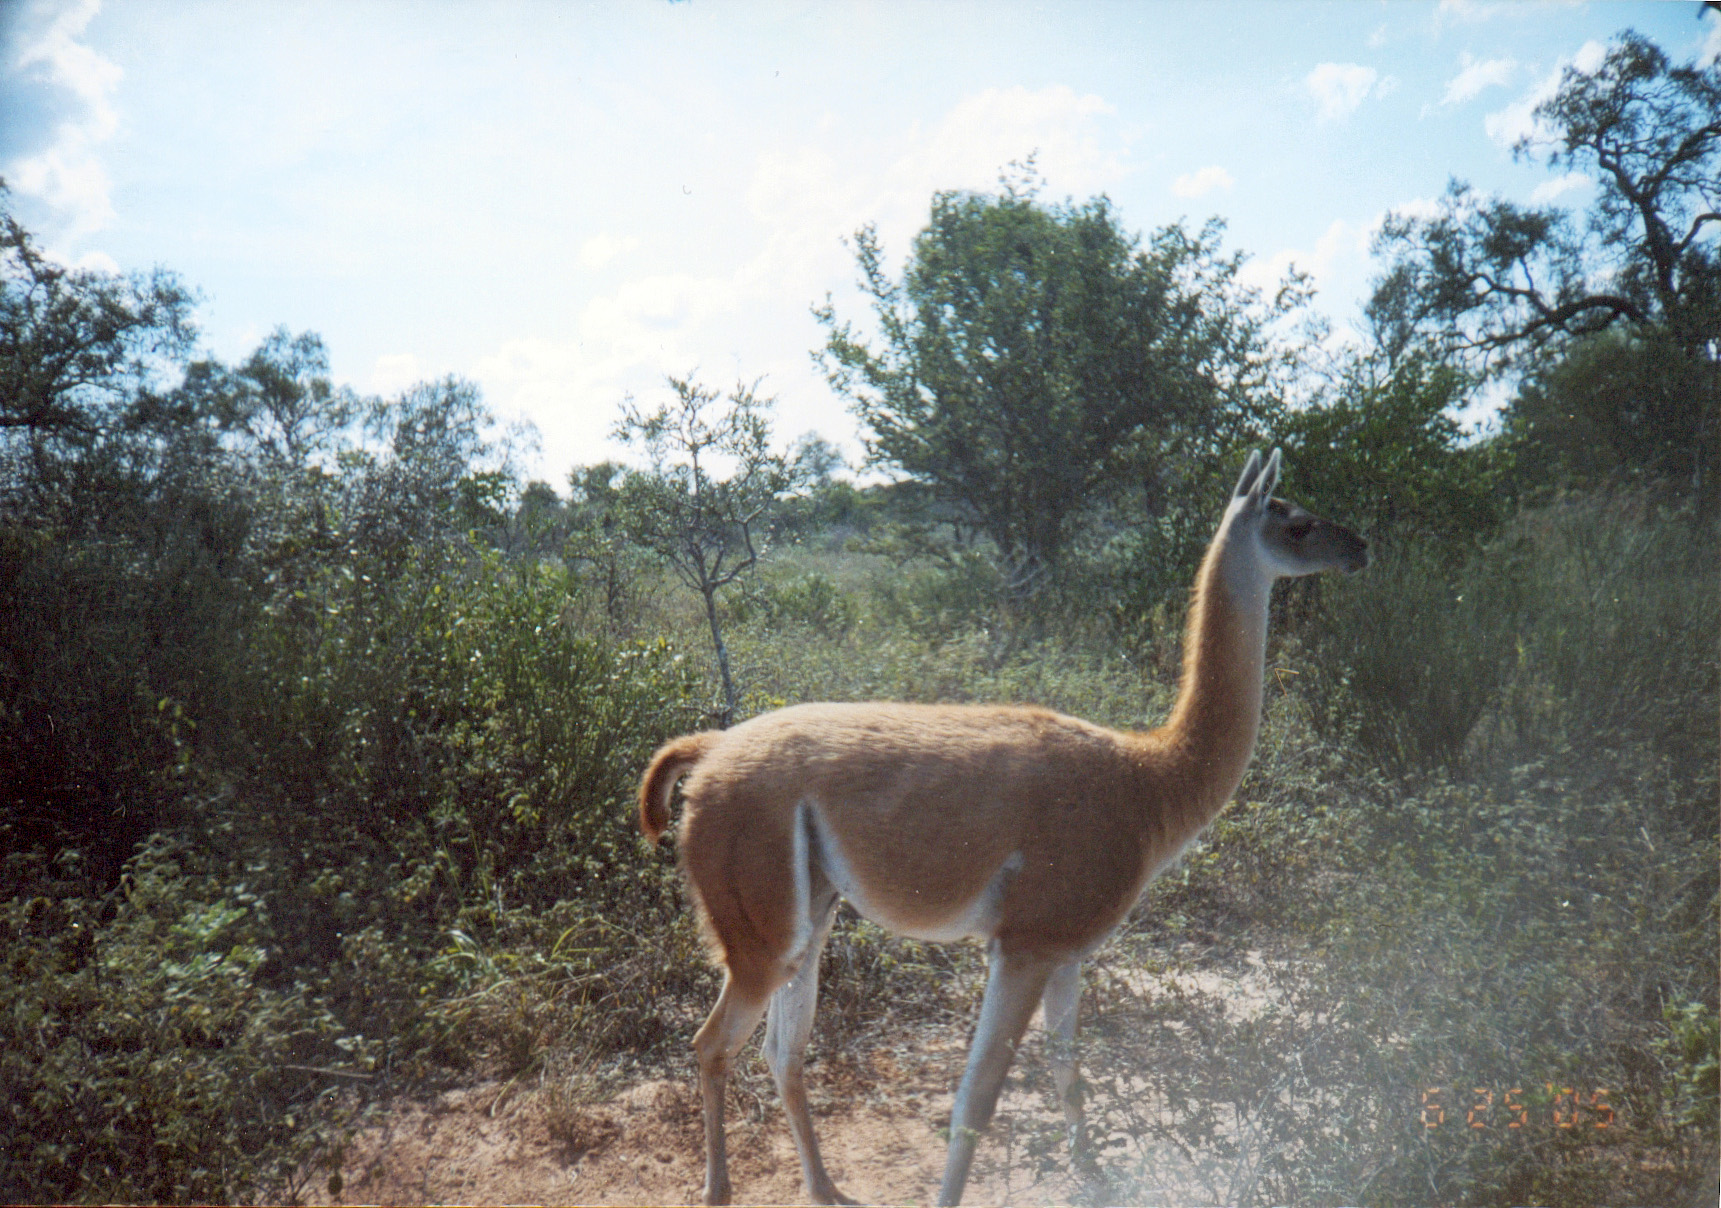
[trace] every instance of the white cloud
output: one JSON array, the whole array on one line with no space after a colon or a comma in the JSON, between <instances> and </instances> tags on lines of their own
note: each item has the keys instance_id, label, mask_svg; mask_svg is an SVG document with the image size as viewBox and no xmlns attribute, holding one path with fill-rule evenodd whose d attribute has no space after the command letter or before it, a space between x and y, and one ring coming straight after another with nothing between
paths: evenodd
<instances>
[{"instance_id":1,"label":"white cloud","mask_svg":"<svg viewBox=\"0 0 1721 1208\"><path fill-rule=\"evenodd\" d=\"M1294 267L1310 275L1317 289L1324 293L1330 290L1334 276L1353 274L1366 260L1374 226L1359 226L1342 220L1333 220L1316 240L1313 249L1283 249L1264 259L1247 261L1238 275L1244 282L1270 295L1289 270Z\"/></svg>"},{"instance_id":2,"label":"white cloud","mask_svg":"<svg viewBox=\"0 0 1721 1208\"><path fill-rule=\"evenodd\" d=\"M365 383L365 390L372 394L387 396L398 394L430 376L423 372L418 357L413 353L383 354L376 358Z\"/></svg>"},{"instance_id":3,"label":"white cloud","mask_svg":"<svg viewBox=\"0 0 1721 1208\"><path fill-rule=\"evenodd\" d=\"M99 8L99 0L76 0L55 12L48 5L38 5L25 18L46 19L46 25L23 39L7 70L23 76L36 76L69 93L74 103L57 121L50 145L5 166L9 183L22 194L38 197L67 214L73 234L99 230L112 219L111 183L94 147L111 136L118 127L118 117L110 99L123 74L119 66L78 40Z\"/></svg>"},{"instance_id":4,"label":"white cloud","mask_svg":"<svg viewBox=\"0 0 1721 1208\"><path fill-rule=\"evenodd\" d=\"M121 271L118 262L109 254L100 250L90 250L85 252L74 261L69 263L68 267L105 274L115 275ZM49 251L47 255L52 259L63 262L55 253Z\"/></svg>"},{"instance_id":5,"label":"white cloud","mask_svg":"<svg viewBox=\"0 0 1721 1208\"><path fill-rule=\"evenodd\" d=\"M95 138L109 137L117 126L117 117L109 101L109 95L117 85L123 73L117 65L77 40L100 8L100 0L74 0L49 19L45 27L36 38L23 42L10 67L25 72L39 65L53 82L68 90L89 109L85 126ZM37 13L45 13L49 6L37 5Z\"/></svg>"},{"instance_id":6,"label":"white cloud","mask_svg":"<svg viewBox=\"0 0 1721 1208\"><path fill-rule=\"evenodd\" d=\"M765 233L763 244L737 275L743 283L780 293L787 283L804 289L809 302L821 296L833 280L853 279L852 255L842 243L865 223L874 223L889 254L906 254L909 239L926 222L928 199L939 190L996 190L1001 169L1034 154L1049 199L1086 196L1112 188L1125 176L1126 149L1117 135L1113 108L1100 97L1057 86L1044 89L989 89L964 97L931 126L915 125L889 136L870 138L834 123L821 123L813 141L759 152L744 193L749 211Z\"/></svg>"},{"instance_id":7,"label":"white cloud","mask_svg":"<svg viewBox=\"0 0 1721 1208\"><path fill-rule=\"evenodd\" d=\"M1373 68L1351 63L1344 64L1328 62L1320 64L1305 77L1305 88L1320 103L1319 118L1323 121L1343 118L1356 110L1375 87L1379 76ZM1396 88L1396 81L1389 78L1384 91Z\"/></svg>"},{"instance_id":8,"label":"white cloud","mask_svg":"<svg viewBox=\"0 0 1721 1208\"><path fill-rule=\"evenodd\" d=\"M1101 189L1122 174L1121 158L1101 146L1095 120L1116 115L1114 107L1096 94L1078 94L1066 85L1033 90L1020 86L987 89L961 99L924 139L912 133L909 144L889 170L892 187L910 189L923 207L926 194L938 189L995 188L999 172L1007 164L1034 154L1041 174L1061 190L1078 196Z\"/></svg>"},{"instance_id":9,"label":"white cloud","mask_svg":"<svg viewBox=\"0 0 1721 1208\"><path fill-rule=\"evenodd\" d=\"M748 312L737 278L676 273L656 273L632 279L587 303L578 315L571 335L551 337L533 335L510 338L476 360L472 374L499 412L530 414L541 433L546 471L554 477L576 463L593 461L620 452L606 443L621 402L630 392L645 398L660 390L663 372L697 372L700 380L723 387L737 375L733 358L713 354L729 341L722 320Z\"/></svg>"},{"instance_id":10,"label":"white cloud","mask_svg":"<svg viewBox=\"0 0 1721 1208\"><path fill-rule=\"evenodd\" d=\"M726 220L720 244L688 227L687 242L628 247L612 233L628 229L614 217L592 225L601 232L579 247L581 264L607 263L612 276L559 329L507 339L478 361L473 374L498 409L530 412L542 431L546 465L554 475L573 463L626 453L606 440L622 399L630 393L646 403L662 394L664 372L695 372L701 381L720 388L764 376L763 392L780 397L774 427L781 438L813 428L841 442L853 426L807 352L823 341L809 308L832 290L839 316L866 332L871 310L851 284L858 273L847 237L872 222L895 272L927 218L929 197L938 190L997 190L1000 170L1033 154L1050 202L1114 189L1127 172L1127 143L1109 102L1057 85L1045 89L993 88L966 95L935 119L883 131L860 131L833 118L805 130L799 140L761 146L739 169L732 195L744 205L740 221Z\"/></svg>"},{"instance_id":11,"label":"white cloud","mask_svg":"<svg viewBox=\"0 0 1721 1208\"><path fill-rule=\"evenodd\" d=\"M1592 40L1583 44L1574 55L1557 63L1553 70L1534 83L1525 93L1502 109L1485 116L1484 128L1490 139L1500 146L1513 147L1522 139L1541 141L1550 135L1533 116L1536 108L1556 94L1566 67L1573 67L1590 74L1599 68L1606 54L1605 44Z\"/></svg>"},{"instance_id":12,"label":"white cloud","mask_svg":"<svg viewBox=\"0 0 1721 1208\"><path fill-rule=\"evenodd\" d=\"M1582 72L1589 74L1596 72L1605 60L1607 52L1607 46L1597 40L1589 40L1572 57L1572 65Z\"/></svg>"},{"instance_id":13,"label":"white cloud","mask_svg":"<svg viewBox=\"0 0 1721 1208\"><path fill-rule=\"evenodd\" d=\"M1709 66L1721 61L1721 14L1711 9L1704 9L1705 14L1709 17L1709 32L1697 57L1699 66Z\"/></svg>"},{"instance_id":14,"label":"white cloud","mask_svg":"<svg viewBox=\"0 0 1721 1208\"><path fill-rule=\"evenodd\" d=\"M1587 187L1592 183L1590 177L1580 172L1570 172L1540 185L1531 193L1530 200L1532 204L1541 205L1552 201L1571 191Z\"/></svg>"},{"instance_id":15,"label":"white cloud","mask_svg":"<svg viewBox=\"0 0 1721 1208\"><path fill-rule=\"evenodd\" d=\"M640 240L633 236L617 237L605 232L584 241L579 248L579 263L587 269L597 269L624 255L637 249L640 245Z\"/></svg>"},{"instance_id":16,"label":"white cloud","mask_svg":"<svg viewBox=\"0 0 1721 1208\"><path fill-rule=\"evenodd\" d=\"M1441 105L1451 105L1469 101L1489 87L1504 86L1509 83L1516 69L1516 61L1510 58L1478 60L1466 53L1461 56L1462 69L1447 85L1441 100Z\"/></svg>"},{"instance_id":17,"label":"white cloud","mask_svg":"<svg viewBox=\"0 0 1721 1208\"><path fill-rule=\"evenodd\" d=\"M1394 205L1390 212L1401 217L1424 220L1432 219L1443 213L1444 206L1442 201L1434 198L1418 197ZM1384 213L1370 229L1371 235L1384 221Z\"/></svg>"},{"instance_id":18,"label":"white cloud","mask_svg":"<svg viewBox=\"0 0 1721 1208\"><path fill-rule=\"evenodd\" d=\"M1477 24L1491 19L1500 10L1497 4L1481 3L1476 0L1441 0L1437 6L1434 19L1436 28L1441 28L1450 23L1465 24Z\"/></svg>"},{"instance_id":19,"label":"white cloud","mask_svg":"<svg viewBox=\"0 0 1721 1208\"><path fill-rule=\"evenodd\" d=\"M1179 197L1198 198L1216 189L1230 191L1234 184L1233 177L1221 166L1206 166L1194 172L1177 177L1172 186L1173 193Z\"/></svg>"}]
</instances>

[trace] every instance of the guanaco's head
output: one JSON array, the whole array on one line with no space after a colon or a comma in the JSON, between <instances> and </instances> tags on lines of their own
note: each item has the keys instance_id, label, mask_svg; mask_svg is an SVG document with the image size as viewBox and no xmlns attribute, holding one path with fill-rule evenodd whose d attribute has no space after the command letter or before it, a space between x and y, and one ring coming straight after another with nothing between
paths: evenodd
<instances>
[{"instance_id":1,"label":"guanaco's head","mask_svg":"<svg viewBox=\"0 0 1721 1208\"><path fill-rule=\"evenodd\" d=\"M1272 493L1279 479L1281 456L1276 448L1264 462L1259 451L1252 451L1237 484L1226 520L1231 540L1253 541L1253 548L1262 566L1272 578L1295 577L1326 571L1356 572L1369 564L1368 541L1342 526L1316 516L1292 502L1277 498Z\"/></svg>"}]
</instances>

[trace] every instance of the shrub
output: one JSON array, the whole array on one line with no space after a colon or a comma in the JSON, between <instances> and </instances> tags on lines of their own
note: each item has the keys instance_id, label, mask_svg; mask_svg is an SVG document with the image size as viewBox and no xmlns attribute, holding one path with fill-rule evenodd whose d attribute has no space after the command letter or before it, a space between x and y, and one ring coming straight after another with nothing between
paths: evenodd
<instances>
[{"instance_id":1,"label":"shrub","mask_svg":"<svg viewBox=\"0 0 1721 1208\"><path fill-rule=\"evenodd\" d=\"M106 899L33 897L4 904L8 956L0 976L0 1074L6 1103L0 1197L9 1201L223 1202L259 1197L335 1136L346 1118L334 1095L344 1081L370 1078L378 1046L350 1032L299 982L271 988L261 970L270 957L266 911L248 888L181 871L179 850L159 839L130 861L121 887Z\"/></svg>"},{"instance_id":2,"label":"shrub","mask_svg":"<svg viewBox=\"0 0 1721 1208\"><path fill-rule=\"evenodd\" d=\"M998 623L1006 584L994 560L987 553L973 549L950 549L937 563L903 562L897 575L873 585L871 609L882 624L929 637L946 636L975 627Z\"/></svg>"},{"instance_id":3,"label":"shrub","mask_svg":"<svg viewBox=\"0 0 1721 1208\"><path fill-rule=\"evenodd\" d=\"M1519 557L1529 573L1534 605L1521 634L1520 670L1503 712L1509 735L1523 744L1589 746L1600 736L1605 745L1645 744L1694 776L1714 776L1714 718L1721 695L1721 670L1716 661L1715 636L1721 629L1721 597L1715 590L1714 569L1721 554L1721 522L1659 505L1652 495L1567 498L1523 516L1514 535Z\"/></svg>"},{"instance_id":4,"label":"shrub","mask_svg":"<svg viewBox=\"0 0 1721 1208\"><path fill-rule=\"evenodd\" d=\"M1104 1199L1155 1203L1168 1177L1196 1181L1216 1203L1701 1203L1720 1147L1715 1128L1714 924L1717 842L1673 847L1638 831L1684 791L1677 782L1634 767L1632 781L1577 781L1531 765L1497 787L1437 782L1413 793L1352 782L1344 810L1308 820L1313 837L1344 852L1334 868L1275 898L1280 916L1247 934L1266 953L1252 961L1253 993L1227 996L1203 989L1199 971L1147 944L1157 925L1124 938L1121 958L1096 962L1096 1020L1084 1062ZM1190 876L1234 875L1237 831L1214 834ZM1124 1002L1148 991L1151 1010L1105 1007L1105 978L1123 979ZM1148 912L1189 898L1172 883L1152 892ZM1256 826L1259 810L1238 814L1236 829Z\"/></svg>"},{"instance_id":5,"label":"shrub","mask_svg":"<svg viewBox=\"0 0 1721 1208\"><path fill-rule=\"evenodd\" d=\"M790 578L768 581L735 599L729 606L730 615L739 624L758 624L770 627L795 626L810 628L828 638L848 633L858 621L860 611L856 602L841 590L831 577L818 570L810 570Z\"/></svg>"},{"instance_id":6,"label":"shrub","mask_svg":"<svg viewBox=\"0 0 1721 1208\"><path fill-rule=\"evenodd\" d=\"M1386 551L1358 581L1320 587L1324 608L1310 635L1312 673L1306 688L1321 732L1332 739L1348 738L1394 773L1421 772L1458 766L1479 723L1497 702L1516 665L1521 620L1526 611L1521 566L1478 552L1454 566L1445 550L1413 546Z\"/></svg>"},{"instance_id":7,"label":"shrub","mask_svg":"<svg viewBox=\"0 0 1721 1208\"><path fill-rule=\"evenodd\" d=\"M200 746L172 778L185 838L155 838L105 900L91 895L69 852L52 868L38 852L8 860L8 883L27 888L5 906L10 930L0 1025L8 1103L6 1198L211 1201L282 1193L348 1117L334 1089L380 1090L388 1075L415 1077L480 1059L517 1067L526 1052L579 1039L591 1051L659 1042L664 1002L709 976L684 921L668 853L647 853L633 826L635 780L656 742L693 721L698 678L665 643L611 643L569 623L568 581L561 569L419 549L384 572L358 553L302 576L267 603L240 668L249 702L222 746ZM544 1010L496 1010L512 994L516 1003L542 997ZM144 713L170 734L178 712ZM249 767L216 757L245 752Z\"/></svg>"},{"instance_id":8,"label":"shrub","mask_svg":"<svg viewBox=\"0 0 1721 1208\"><path fill-rule=\"evenodd\" d=\"M640 855L630 805L637 776L657 743L693 721L697 675L666 643L614 643L582 633L567 621L567 572L552 567L508 565L491 558L457 574L422 559L390 580L336 567L313 586L306 620L297 626L284 619L261 650L273 720L262 755L259 792L271 786L293 806L268 819L219 817L225 832L270 863L272 883L303 917L303 958L332 956L338 933L354 933L372 920L439 936L467 908L547 907L560 898L586 901L595 909L634 913L663 901L663 868ZM339 871L321 883L320 869Z\"/></svg>"},{"instance_id":9,"label":"shrub","mask_svg":"<svg viewBox=\"0 0 1721 1208\"><path fill-rule=\"evenodd\" d=\"M153 500L150 509L116 489L105 500L84 502L122 514L111 532L84 533L47 521L8 517L0 527L0 765L7 771L0 793L0 834L11 851L77 849L92 885L110 886L137 843L171 820L171 803L183 792L179 777L200 741L199 724L224 719L233 698L233 675L248 607L246 592L219 567L237 507L192 493L178 522L164 518L175 500Z\"/></svg>"},{"instance_id":10,"label":"shrub","mask_svg":"<svg viewBox=\"0 0 1721 1208\"><path fill-rule=\"evenodd\" d=\"M1323 585L1321 610L1306 632L1315 668L1306 685L1319 727L1331 739L1354 738L1366 753L1398 773L1508 764L1551 749L1646 742L1695 775L1710 775L1714 728L1707 723L1720 700L1712 637L1721 627L1721 600L1712 589L1718 527L1657 509L1644 497L1571 500L1521 516L1500 538L1458 562L1438 547L1413 545L1388 551L1356 581Z\"/></svg>"}]
</instances>

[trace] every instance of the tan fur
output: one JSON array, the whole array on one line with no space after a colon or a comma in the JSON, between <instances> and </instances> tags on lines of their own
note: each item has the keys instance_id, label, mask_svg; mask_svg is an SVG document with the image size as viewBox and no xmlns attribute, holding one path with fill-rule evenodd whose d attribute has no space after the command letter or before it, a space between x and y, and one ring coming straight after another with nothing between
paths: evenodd
<instances>
[{"instance_id":1,"label":"tan fur","mask_svg":"<svg viewBox=\"0 0 1721 1208\"><path fill-rule=\"evenodd\" d=\"M650 842L656 844L669 824L671 799L676 784L687 770L699 761L721 735L717 732L701 732L672 740L656 752L642 780L639 796L639 818L642 831Z\"/></svg>"},{"instance_id":2,"label":"tan fur","mask_svg":"<svg viewBox=\"0 0 1721 1208\"><path fill-rule=\"evenodd\" d=\"M1363 541L1267 496L1278 473L1276 454L1254 496L1232 508L1204 561L1192 595L1180 696L1165 726L1143 733L1120 732L1039 708L878 703L800 705L756 717L732 729L678 738L657 752L641 786L641 827L654 841L667 825L674 782L684 773L685 812L678 843L682 867L727 972L724 994L698 1040L707 1104L708 1203L728 1198L721 1129L721 1086L729 1055L750 1033L766 1001L818 956L806 913L839 892L872 919L900 933L938 936L971 923L1018 979L1037 998L1051 969L1080 960L1122 920L1144 887L1224 807L1246 768L1257 734L1261 706L1267 591L1275 574L1355 568L1367 560ZM807 1121L804 1161L814 1199L840 1199L819 1161ZM1280 569L1261 572L1254 539L1274 526L1296 525L1297 540L1274 536ZM967 1160L954 1140L944 1196L959 1197ZM1009 1024L1018 1036L1028 1020L1018 1000ZM804 1098L795 1064L786 1093ZM970 1077L1002 1082L1002 1066ZM1227 538L1246 513L1254 527ZM991 1109L989 1097L974 1113L982 1126Z\"/></svg>"}]
</instances>

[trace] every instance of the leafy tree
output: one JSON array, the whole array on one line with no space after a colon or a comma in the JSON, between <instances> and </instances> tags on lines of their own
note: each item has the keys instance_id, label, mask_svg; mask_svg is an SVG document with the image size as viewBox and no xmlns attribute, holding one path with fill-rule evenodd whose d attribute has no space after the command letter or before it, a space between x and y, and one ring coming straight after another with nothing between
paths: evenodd
<instances>
[{"instance_id":1,"label":"leafy tree","mask_svg":"<svg viewBox=\"0 0 1721 1208\"><path fill-rule=\"evenodd\" d=\"M1649 355L1638 359L1648 369L1668 355L1684 361L1689 384L1638 417L1658 423L1651 468L1685 473L1701 489L1721 436L1721 178L1721 64L1673 66L1656 45L1628 30L1593 71L1567 67L1557 92L1535 109L1536 128L1515 145L1518 158L1542 157L1552 170L1580 171L1595 177L1598 193L1583 225L1558 207L1523 207L1499 198L1481 198L1465 183L1454 180L1433 216L1389 215L1375 249L1392 261L1365 308L1384 349L1396 357L1422 343L1487 372L1545 365L1583 340L1614 329ZM1540 428L1553 432L1548 408Z\"/></svg>"},{"instance_id":2,"label":"leafy tree","mask_svg":"<svg viewBox=\"0 0 1721 1208\"><path fill-rule=\"evenodd\" d=\"M223 430L238 436L241 450L268 468L299 470L336 451L348 429L360 413L361 403L349 388L333 386L327 353L320 335L310 331L294 336L284 327L277 327L242 364L232 369L212 360L198 361L188 369L182 393L202 400Z\"/></svg>"},{"instance_id":3,"label":"leafy tree","mask_svg":"<svg viewBox=\"0 0 1721 1208\"><path fill-rule=\"evenodd\" d=\"M757 537L770 508L791 486L794 479L782 456L770 452L767 412L773 401L756 395L757 385L738 384L724 400L717 391L671 376L666 379L676 398L647 413L628 398L614 433L616 438L644 449L650 469L627 472L615 503L615 515L629 539L661 558L703 601L724 690L723 727L733 723L739 703L716 605L718 592L751 569L758 559ZM720 464L731 467L728 477L718 477Z\"/></svg>"},{"instance_id":4,"label":"leafy tree","mask_svg":"<svg viewBox=\"0 0 1721 1208\"><path fill-rule=\"evenodd\" d=\"M1297 498L1313 510L1367 530L1372 539L1389 541L1428 540L1440 545L1472 545L1495 530L1507 501L1499 486L1506 457L1498 442L1469 442L1454 412L1472 383L1468 376L1453 366L1420 353L1390 363L1381 355L1359 356L1344 365L1331 390L1309 407L1287 413L1278 428L1289 461L1297 470Z\"/></svg>"},{"instance_id":5,"label":"leafy tree","mask_svg":"<svg viewBox=\"0 0 1721 1208\"><path fill-rule=\"evenodd\" d=\"M1721 263L1716 259L1715 232L1721 228L1721 65L1672 67L1658 47L1627 31L1593 73L1568 66L1557 93L1536 109L1537 131L1521 138L1513 150L1521 160L1543 154L1550 169L1585 171L1595 176L1599 190L1584 233L1560 208L1525 208L1499 198L1481 199L1461 181L1453 181L1434 216L1390 215L1377 239L1377 251L1392 258L1390 269L1377 284L1367 311L1394 349L1424 335L1452 351L1495 359L1622 323L1639 330L1665 325L1678 345L1694 355L1711 349L1721 321Z\"/></svg>"},{"instance_id":6,"label":"leafy tree","mask_svg":"<svg viewBox=\"0 0 1721 1208\"><path fill-rule=\"evenodd\" d=\"M191 319L192 295L173 274L163 270L119 276L94 270L68 268L46 257L10 211L4 182L0 180L0 431L27 433L33 448L50 439L80 445L94 441L118 420L120 411L146 386L153 383L161 366L183 359L196 335Z\"/></svg>"},{"instance_id":7,"label":"leafy tree","mask_svg":"<svg viewBox=\"0 0 1721 1208\"><path fill-rule=\"evenodd\" d=\"M602 598L603 624L613 632L623 632L628 625L637 551L617 524L617 505L626 471L618 462L606 461L592 465L576 466L570 472L567 534L561 551L564 559L584 583L595 585Z\"/></svg>"},{"instance_id":8,"label":"leafy tree","mask_svg":"<svg viewBox=\"0 0 1721 1208\"><path fill-rule=\"evenodd\" d=\"M1537 456L1520 458L1545 482L1551 468L1555 481L1580 488L1658 479L1689 485L1694 495L1714 494L1714 395L1721 387L1712 364L1682 354L1666 331L1635 333L1617 328L1581 341L1560 361L1538 366L1526 375L1506 414L1506 437Z\"/></svg>"},{"instance_id":9,"label":"leafy tree","mask_svg":"<svg viewBox=\"0 0 1721 1208\"><path fill-rule=\"evenodd\" d=\"M478 532L490 543L505 542L510 500L518 482L507 438L496 433L496 419L477 385L451 374L439 380L415 384L394 398L366 400L362 409L363 445L354 433L338 447L336 474L312 477L319 490L328 490L339 515L340 539L349 547L377 554L390 566L410 557L414 543L445 549L464 545L468 534Z\"/></svg>"},{"instance_id":10,"label":"leafy tree","mask_svg":"<svg viewBox=\"0 0 1721 1208\"><path fill-rule=\"evenodd\" d=\"M534 558L553 557L561 554L570 532L570 515L554 488L540 479L527 482L505 527L502 548L509 556Z\"/></svg>"},{"instance_id":11,"label":"leafy tree","mask_svg":"<svg viewBox=\"0 0 1721 1208\"><path fill-rule=\"evenodd\" d=\"M840 451L831 443L815 432L808 432L795 440L789 448L788 463L794 467L798 479L810 485L821 486L829 484L837 471L847 467Z\"/></svg>"},{"instance_id":12,"label":"leafy tree","mask_svg":"<svg viewBox=\"0 0 1721 1208\"><path fill-rule=\"evenodd\" d=\"M244 601L231 576L247 533L246 517L207 415L159 393L162 378L186 353L193 338L190 294L166 271L126 276L67 268L49 259L8 209L0 186L0 546L0 780L0 839L8 851L79 849L94 880L110 876L157 822L194 741L198 706L217 696Z\"/></svg>"},{"instance_id":13,"label":"leafy tree","mask_svg":"<svg viewBox=\"0 0 1721 1208\"><path fill-rule=\"evenodd\" d=\"M869 526L872 518L867 493L838 473L849 468L839 448L815 432L807 432L790 444L786 458L797 487L797 494L779 509L773 524L773 533L798 542L811 539L826 543L839 550L854 533Z\"/></svg>"},{"instance_id":14,"label":"leafy tree","mask_svg":"<svg viewBox=\"0 0 1721 1208\"><path fill-rule=\"evenodd\" d=\"M1217 221L1193 236L1178 224L1157 231L1145 247L1123 230L1107 198L1050 206L1038 202L1031 165L1016 179L1004 178L1000 194L938 193L900 282L889 278L874 227L856 232L856 254L883 345L875 351L827 302L814 313L830 334L819 354L833 388L849 398L867 430L870 459L916 478L995 543L1011 583L1024 591L1055 564L1086 501L1100 486L1130 477L1155 482L1178 454L1219 443L1224 423L1250 415L1274 367L1263 328L1302 297L1296 281L1266 308L1235 279L1242 256L1221 257Z\"/></svg>"}]
</instances>

